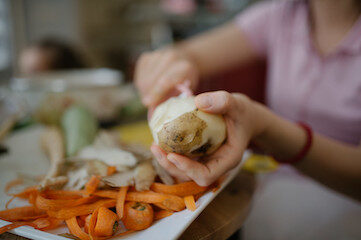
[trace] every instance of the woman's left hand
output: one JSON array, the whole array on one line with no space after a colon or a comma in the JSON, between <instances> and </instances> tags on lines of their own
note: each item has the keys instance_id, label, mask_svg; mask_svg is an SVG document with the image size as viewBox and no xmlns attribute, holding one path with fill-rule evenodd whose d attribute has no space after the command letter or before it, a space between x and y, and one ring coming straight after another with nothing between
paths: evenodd
<instances>
[{"instance_id":1,"label":"woman's left hand","mask_svg":"<svg viewBox=\"0 0 361 240\"><path fill-rule=\"evenodd\" d=\"M201 94L195 97L196 107L205 112L216 114L222 114L225 120L227 129L227 140L216 152L197 161L181 155L173 153L166 153L156 145L151 146L151 150L156 157L159 163L172 175L180 181L194 180L199 186L208 186L224 174L236 166L241 160L245 149L252 138L262 133L265 128L259 115L260 106L244 95L237 93L232 94L224 91L217 91Z\"/></svg>"}]
</instances>

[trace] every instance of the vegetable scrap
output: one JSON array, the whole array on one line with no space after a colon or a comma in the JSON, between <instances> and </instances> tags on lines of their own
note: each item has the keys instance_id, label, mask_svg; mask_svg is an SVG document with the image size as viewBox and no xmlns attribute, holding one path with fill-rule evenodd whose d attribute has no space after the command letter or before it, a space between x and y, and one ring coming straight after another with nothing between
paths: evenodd
<instances>
[{"instance_id":1,"label":"vegetable scrap","mask_svg":"<svg viewBox=\"0 0 361 240\"><path fill-rule=\"evenodd\" d=\"M6 209L16 197L27 201L29 206L17 207L0 211L0 219L11 222L7 225L0 228L0 234L22 226L30 226L39 230L46 231L66 225L70 233L65 233L61 235L82 240L101 240L125 235L148 228L156 221L167 217L186 208L192 211L196 210L196 201L205 193L211 191L214 186L208 187L199 186L193 181L175 184L174 180L157 162L149 150L141 145L121 143L113 132L98 129L96 121L85 108L74 106L65 111L60 126L47 127L41 137L41 145L50 162L50 167L47 175L40 179L21 177L8 183L5 190L8 195L12 197L6 205ZM20 186L26 187L22 190L17 192L11 191Z\"/></svg>"},{"instance_id":2,"label":"vegetable scrap","mask_svg":"<svg viewBox=\"0 0 361 240\"><path fill-rule=\"evenodd\" d=\"M91 186L91 192L88 187L83 190L43 190L36 187L28 188L22 192L12 195L13 197L28 200L30 206L18 207L0 211L0 219L11 222L10 224L0 228L0 234L18 227L26 225L44 231L56 228L61 226L65 223L68 228L70 233L81 240L100 239L105 239L116 236L128 234L135 231L139 231L150 227L154 221L171 216L174 212L181 211L186 207L194 212L196 208L194 195L204 193L212 189L198 186L195 182L189 182L181 183L169 186L161 183L153 183L150 190L138 192L135 188L125 187L107 189L105 190L99 189L99 184L93 184L95 177L90 180L87 186ZM123 223L126 229L120 229L119 220ZM179 197L189 193L196 194L183 197Z\"/></svg>"}]
</instances>

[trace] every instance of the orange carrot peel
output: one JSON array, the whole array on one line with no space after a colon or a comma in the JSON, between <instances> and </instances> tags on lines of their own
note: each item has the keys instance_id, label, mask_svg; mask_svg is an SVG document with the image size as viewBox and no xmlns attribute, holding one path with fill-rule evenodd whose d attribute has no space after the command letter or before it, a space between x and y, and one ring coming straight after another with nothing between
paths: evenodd
<instances>
[{"instance_id":1,"label":"orange carrot peel","mask_svg":"<svg viewBox=\"0 0 361 240\"><path fill-rule=\"evenodd\" d=\"M99 185L100 181L100 177L96 176L92 176L90 180L89 180L85 186L86 193L89 194L93 194L91 193L95 192Z\"/></svg>"},{"instance_id":2,"label":"orange carrot peel","mask_svg":"<svg viewBox=\"0 0 361 240\"><path fill-rule=\"evenodd\" d=\"M184 197L184 201L187 208L188 209L191 211L195 211L196 210L196 206L194 197L195 196L192 195Z\"/></svg>"},{"instance_id":3,"label":"orange carrot peel","mask_svg":"<svg viewBox=\"0 0 361 240\"><path fill-rule=\"evenodd\" d=\"M128 189L128 187L121 187L117 195L116 210L117 214L120 220L121 219L123 218L124 207L124 204L125 202Z\"/></svg>"},{"instance_id":4,"label":"orange carrot peel","mask_svg":"<svg viewBox=\"0 0 361 240\"><path fill-rule=\"evenodd\" d=\"M117 171L116 166L108 166L107 171L107 176L113 175L116 171Z\"/></svg>"},{"instance_id":5,"label":"orange carrot peel","mask_svg":"<svg viewBox=\"0 0 361 240\"><path fill-rule=\"evenodd\" d=\"M117 223L118 218L117 214L107 208L103 207L99 207L98 214L96 223L94 229L94 235L98 237L108 237L112 236L117 229L115 227L118 222Z\"/></svg>"},{"instance_id":6,"label":"orange carrot peel","mask_svg":"<svg viewBox=\"0 0 361 240\"><path fill-rule=\"evenodd\" d=\"M154 220L158 220L169 216L173 214L173 212L168 210L159 210L161 211L154 212Z\"/></svg>"},{"instance_id":7,"label":"orange carrot peel","mask_svg":"<svg viewBox=\"0 0 361 240\"><path fill-rule=\"evenodd\" d=\"M167 185L160 183L153 183L150 188L150 189L155 192L176 195L180 197L186 197L184 196L194 195L203 192L207 190L207 187L200 186L193 181L188 181L190 182L185 182L173 185Z\"/></svg>"}]
</instances>

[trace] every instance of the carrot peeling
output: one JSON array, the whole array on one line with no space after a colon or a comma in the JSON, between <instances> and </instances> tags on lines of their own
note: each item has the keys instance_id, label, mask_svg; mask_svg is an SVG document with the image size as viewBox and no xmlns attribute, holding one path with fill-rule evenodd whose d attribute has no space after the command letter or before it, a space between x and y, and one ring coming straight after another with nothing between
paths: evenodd
<instances>
[{"instance_id":1,"label":"carrot peeling","mask_svg":"<svg viewBox=\"0 0 361 240\"><path fill-rule=\"evenodd\" d=\"M92 195L98 196L100 197L107 198L116 199L118 194L118 191L110 190L97 190L99 191L95 191Z\"/></svg>"},{"instance_id":2,"label":"carrot peeling","mask_svg":"<svg viewBox=\"0 0 361 240\"><path fill-rule=\"evenodd\" d=\"M5 207L5 209L8 209L8 207L12 201L17 197L13 196L6 202Z\"/></svg>"},{"instance_id":3,"label":"carrot peeling","mask_svg":"<svg viewBox=\"0 0 361 240\"><path fill-rule=\"evenodd\" d=\"M124 216L122 221L127 230L142 230L148 228L152 223L154 219L154 213L153 209L151 205L147 203L133 202L127 202L124 207Z\"/></svg>"},{"instance_id":4,"label":"carrot peeling","mask_svg":"<svg viewBox=\"0 0 361 240\"><path fill-rule=\"evenodd\" d=\"M117 219L118 221L118 216L112 211L107 208L103 207L99 207L98 214L96 223L94 229L94 235L98 237L107 237L112 236L117 229L118 224Z\"/></svg>"},{"instance_id":5,"label":"carrot peeling","mask_svg":"<svg viewBox=\"0 0 361 240\"><path fill-rule=\"evenodd\" d=\"M103 199L93 203L81 205L73 207L65 208L61 209L58 211L47 211L47 212L50 217L54 217L60 219L65 219L63 220L69 219L73 217L92 214L98 208L103 206L108 208L113 207L116 205L116 201L112 199Z\"/></svg>"},{"instance_id":6,"label":"carrot peeling","mask_svg":"<svg viewBox=\"0 0 361 240\"><path fill-rule=\"evenodd\" d=\"M195 211L196 210L196 206L194 197L195 196L192 195L184 197L184 201L187 208L188 209L192 211Z\"/></svg>"},{"instance_id":7,"label":"carrot peeling","mask_svg":"<svg viewBox=\"0 0 361 240\"><path fill-rule=\"evenodd\" d=\"M169 216L173 214L174 213L173 211L165 210L159 210L161 211L154 212L154 220L158 220Z\"/></svg>"},{"instance_id":8,"label":"carrot peeling","mask_svg":"<svg viewBox=\"0 0 361 240\"><path fill-rule=\"evenodd\" d=\"M42 210L36 208L32 206L26 206L24 207L19 207L11 209L0 211L0 219L13 222L16 221L24 221L31 220L43 217L46 217L46 212Z\"/></svg>"},{"instance_id":9,"label":"carrot peeling","mask_svg":"<svg viewBox=\"0 0 361 240\"><path fill-rule=\"evenodd\" d=\"M35 187L29 187L24 190L21 192L16 194L12 194L12 196L14 196L18 198L24 199L28 199L30 195L35 194L39 193L38 192L37 187L33 186Z\"/></svg>"},{"instance_id":10,"label":"carrot peeling","mask_svg":"<svg viewBox=\"0 0 361 240\"><path fill-rule=\"evenodd\" d=\"M65 221L68 228L71 234L72 234L82 240L91 240L91 237L86 233L82 230L78 224L77 218L75 217L73 217Z\"/></svg>"},{"instance_id":11,"label":"carrot peeling","mask_svg":"<svg viewBox=\"0 0 361 240\"><path fill-rule=\"evenodd\" d=\"M58 219L46 217L47 218L41 218L37 219L32 222L35 226L35 228L39 229L40 230L44 230L42 231L54 229L60 226L63 222L63 221Z\"/></svg>"},{"instance_id":12,"label":"carrot peeling","mask_svg":"<svg viewBox=\"0 0 361 240\"><path fill-rule=\"evenodd\" d=\"M100 178L97 176L92 176L90 180L89 180L85 186L86 193L90 195L91 194L97 190L95 189L97 189L100 182Z\"/></svg>"},{"instance_id":13,"label":"carrot peeling","mask_svg":"<svg viewBox=\"0 0 361 240\"><path fill-rule=\"evenodd\" d=\"M162 203L160 204L169 210L178 211L184 210L183 209L185 208L185 204L183 198L174 195L159 193L154 192L150 191L146 191L142 192L131 192L127 193L126 197L126 201L134 201L148 203Z\"/></svg>"},{"instance_id":14,"label":"carrot peeling","mask_svg":"<svg viewBox=\"0 0 361 240\"><path fill-rule=\"evenodd\" d=\"M117 171L116 166L108 166L107 171L107 176L113 175L116 171Z\"/></svg>"},{"instance_id":15,"label":"carrot peeling","mask_svg":"<svg viewBox=\"0 0 361 240\"><path fill-rule=\"evenodd\" d=\"M95 228L97 221L99 208L95 209L95 210L92 214L90 218L89 224L88 231L89 234L91 239L94 240L98 238L95 235Z\"/></svg>"},{"instance_id":16,"label":"carrot peeling","mask_svg":"<svg viewBox=\"0 0 361 240\"><path fill-rule=\"evenodd\" d=\"M167 185L160 183L153 183L150 188L152 191L162 193L174 195L176 195L180 197L186 197L184 196L194 195L203 192L207 190L207 187L201 186L200 186L193 181L188 181L190 182L185 182L173 185Z\"/></svg>"},{"instance_id":17,"label":"carrot peeling","mask_svg":"<svg viewBox=\"0 0 361 240\"><path fill-rule=\"evenodd\" d=\"M126 197L127 191L128 191L128 187L121 187L117 195L116 212L120 220L121 219L123 218L124 209L124 205Z\"/></svg>"},{"instance_id":18,"label":"carrot peeling","mask_svg":"<svg viewBox=\"0 0 361 240\"><path fill-rule=\"evenodd\" d=\"M48 199L45 194L39 194L36 199L35 205L40 209L53 211L59 210L63 208L72 207L88 203L94 202L97 198L96 196L74 199Z\"/></svg>"}]
</instances>

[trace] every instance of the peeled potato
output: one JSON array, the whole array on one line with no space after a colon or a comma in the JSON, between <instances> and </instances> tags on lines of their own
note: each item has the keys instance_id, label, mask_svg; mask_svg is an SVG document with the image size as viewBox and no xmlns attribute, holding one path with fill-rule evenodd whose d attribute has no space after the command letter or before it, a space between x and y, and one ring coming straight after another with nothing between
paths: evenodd
<instances>
[{"instance_id":1,"label":"peeled potato","mask_svg":"<svg viewBox=\"0 0 361 240\"><path fill-rule=\"evenodd\" d=\"M220 147L226 137L226 127L224 119L221 115L210 114L199 110L196 106L194 101L194 97L173 97L158 106L155 110L149 124L151 129L154 140L161 148L167 152L172 152L192 157L202 156L210 154Z\"/></svg>"}]
</instances>

